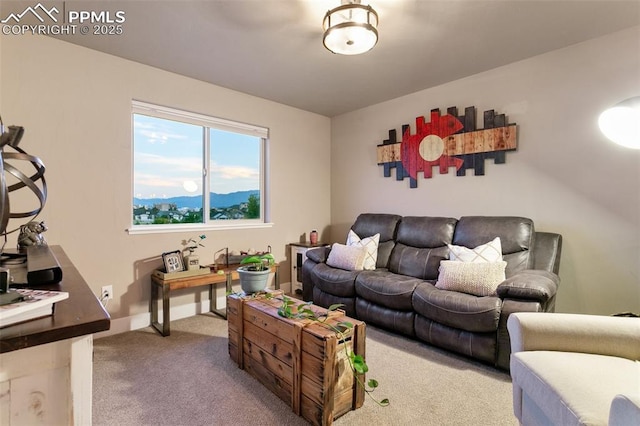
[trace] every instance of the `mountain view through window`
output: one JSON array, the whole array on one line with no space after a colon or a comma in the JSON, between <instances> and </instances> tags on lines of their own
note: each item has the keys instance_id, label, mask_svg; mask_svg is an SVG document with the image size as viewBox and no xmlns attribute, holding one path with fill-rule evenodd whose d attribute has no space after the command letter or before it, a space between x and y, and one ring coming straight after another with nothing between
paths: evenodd
<instances>
[{"instance_id":1,"label":"mountain view through window","mask_svg":"<svg viewBox=\"0 0 640 426\"><path fill-rule=\"evenodd\" d=\"M137 113L134 107L133 122L133 183L132 222L133 226L196 224L215 224L224 221L260 221L263 217L263 207L261 201L263 190L263 170L264 138L237 132L226 128L214 127L215 123L201 123L197 120L177 120L145 113Z\"/></svg>"}]
</instances>

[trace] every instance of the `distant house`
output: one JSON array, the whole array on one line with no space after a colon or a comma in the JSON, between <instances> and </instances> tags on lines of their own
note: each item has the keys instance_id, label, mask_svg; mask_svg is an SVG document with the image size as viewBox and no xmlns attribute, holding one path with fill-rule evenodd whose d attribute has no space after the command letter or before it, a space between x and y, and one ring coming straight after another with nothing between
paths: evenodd
<instances>
[{"instance_id":1,"label":"distant house","mask_svg":"<svg viewBox=\"0 0 640 426\"><path fill-rule=\"evenodd\" d=\"M141 224L148 224L153 223L154 219L154 216L147 213L136 215L134 217L134 221Z\"/></svg>"}]
</instances>

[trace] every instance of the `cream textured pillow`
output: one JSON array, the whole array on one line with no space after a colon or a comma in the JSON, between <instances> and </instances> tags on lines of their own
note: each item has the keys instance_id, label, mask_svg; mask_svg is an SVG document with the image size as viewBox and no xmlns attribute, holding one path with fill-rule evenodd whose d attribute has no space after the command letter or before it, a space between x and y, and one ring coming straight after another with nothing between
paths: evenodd
<instances>
[{"instance_id":1,"label":"cream textured pillow","mask_svg":"<svg viewBox=\"0 0 640 426\"><path fill-rule=\"evenodd\" d=\"M365 247L343 245L338 243L334 243L329 254L326 264L333 267L350 271L363 270L363 265L365 257L366 251Z\"/></svg>"},{"instance_id":2,"label":"cream textured pillow","mask_svg":"<svg viewBox=\"0 0 640 426\"><path fill-rule=\"evenodd\" d=\"M455 291L471 294L478 296L495 296L498 285L506 279L505 275L506 261L478 263L446 260L440 262L439 273L438 279L435 285L439 289Z\"/></svg>"},{"instance_id":3,"label":"cream textured pillow","mask_svg":"<svg viewBox=\"0 0 640 426\"><path fill-rule=\"evenodd\" d=\"M495 239L487 243L472 249L462 246L457 246L448 244L449 250L450 250L449 259L458 261L467 262L485 263L486 262L498 262L503 260L500 237L496 237Z\"/></svg>"},{"instance_id":4,"label":"cream textured pillow","mask_svg":"<svg viewBox=\"0 0 640 426\"><path fill-rule=\"evenodd\" d=\"M348 235L346 244L349 246L361 246L365 248L366 252L363 269L368 270L375 270L376 268L378 249L380 235L379 233L372 236L361 239L354 231L350 230Z\"/></svg>"}]
</instances>

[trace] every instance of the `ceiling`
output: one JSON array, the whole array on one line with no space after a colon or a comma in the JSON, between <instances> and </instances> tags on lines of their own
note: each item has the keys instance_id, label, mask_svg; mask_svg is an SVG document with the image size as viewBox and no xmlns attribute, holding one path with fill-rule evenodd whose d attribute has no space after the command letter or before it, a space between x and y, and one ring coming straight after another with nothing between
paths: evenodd
<instances>
[{"instance_id":1,"label":"ceiling","mask_svg":"<svg viewBox=\"0 0 640 426\"><path fill-rule=\"evenodd\" d=\"M362 0L375 8L380 18L378 43L372 51L358 56L334 55L323 47L321 22L326 11L340 4L340 0L220 0L206 1L174 0L170 1L118 1L84 2L90 10L124 11L126 15L122 35L65 37L67 41L172 72L330 117L458 79L553 50L640 24L640 0L627 1L469 0ZM66 8L77 7L78 2L67 1Z\"/></svg>"}]
</instances>

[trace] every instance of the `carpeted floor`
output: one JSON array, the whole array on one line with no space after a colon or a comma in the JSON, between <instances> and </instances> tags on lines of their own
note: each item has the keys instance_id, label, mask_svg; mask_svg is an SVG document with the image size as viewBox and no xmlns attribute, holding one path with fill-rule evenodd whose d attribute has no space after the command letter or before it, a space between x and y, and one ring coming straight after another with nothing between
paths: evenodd
<instances>
[{"instance_id":1,"label":"carpeted floor","mask_svg":"<svg viewBox=\"0 0 640 426\"><path fill-rule=\"evenodd\" d=\"M205 314L171 322L171 336L162 338L152 327L94 340L93 425L306 425L305 421L294 414L288 406L230 360L227 345L227 322L211 314ZM367 378L375 378L381 384L374 394L378 399L389 398L391 405L383 409L367 398L363 407L348 413L335 421L337 425L518 425L512 413L511 382L508 374L465 358L367 325L367 362L370 368Z\"/></svg>"}]
</instances>

